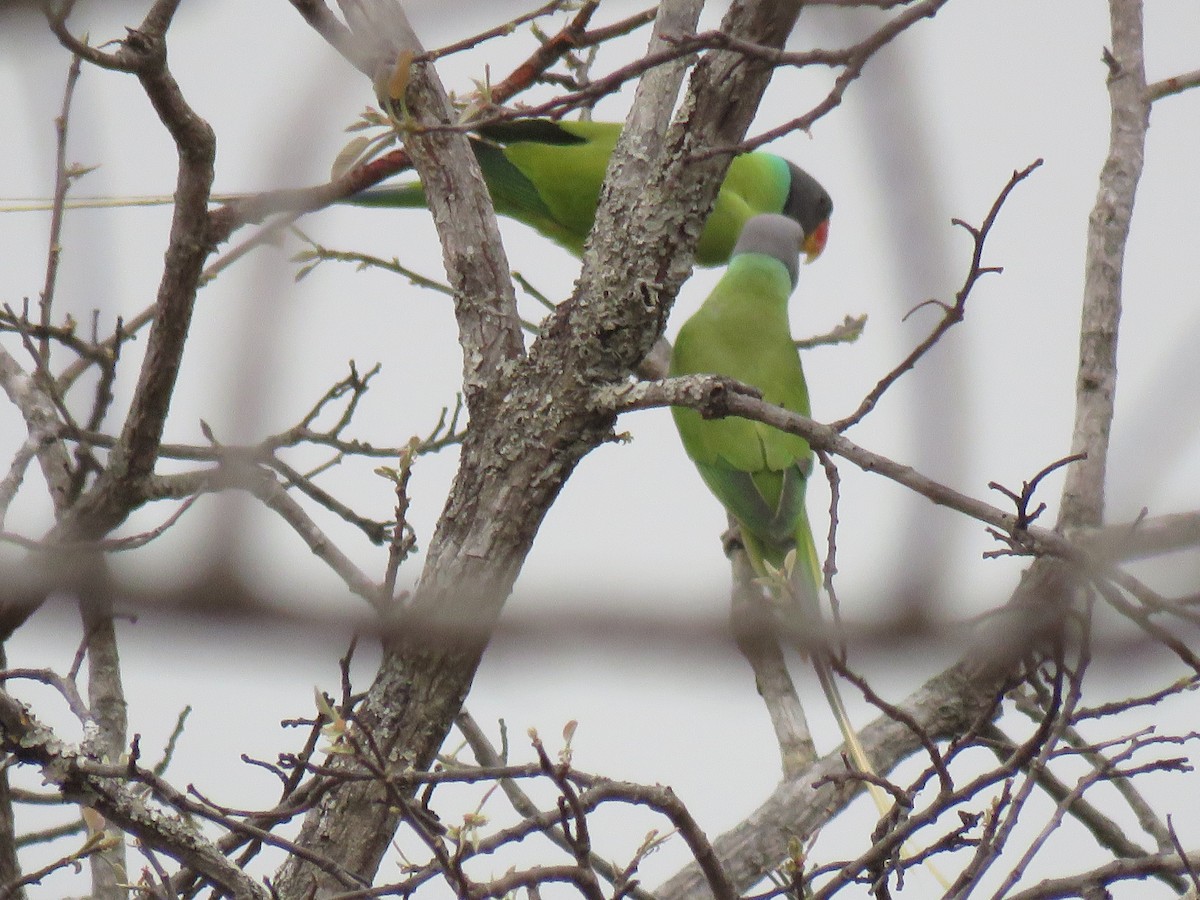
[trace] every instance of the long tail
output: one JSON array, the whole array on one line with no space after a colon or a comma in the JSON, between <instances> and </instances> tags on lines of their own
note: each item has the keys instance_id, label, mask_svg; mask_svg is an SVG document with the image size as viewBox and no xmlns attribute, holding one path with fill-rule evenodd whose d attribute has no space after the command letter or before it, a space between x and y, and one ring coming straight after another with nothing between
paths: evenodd
<instances>
[{"instance_id":1,"label":"long tail","mask_svg":"<svg viewBox=\"0 0 1200 900\"><path fill-rule=\"evenodd\" d=\"M73 209L136 207L172 205L175 201L174 195L140 195L134 196L100 197L68 197L64 202L64 208ZM48 211L54 207L53 200L45 198L11 198L0 200L0 213L13 212ZM233 193L235 194L213 194L210 198L210 203L219 204L232 202L250 195Z\"/></svg>"},{"instance_id":2,"label":"long tail","mask_svg":"<svg viewBox=\"0 0 1200 900\"><path fill-rule=\"evenodd\" d=\"M365 191L339 201L346 204L368 207L407 208L423 208L426 204L425 194L421 183L414 181L398 185L381 187ZM77 209L140 207L170 205L174 203L174 195L138 195L134 196L116 196L68 197L63 204L66 209ZM53 208L53 200L48 198L12 198L0 200L0 212L18 212L47 211ZM242 193L212 194L209 201L215 204L234 202L253 195Z\"/></svg>"},{"instance_id":3,"label":"long tail","mask_svg":"<svg viewBox=\"0 0 1200 900\"><path fill-rule=\"evenodd\" d=\"M859 771L875 778L879 777L852 726L830 662L831 652L824 639L819 598L820 573L821 567L810 527L806 516L797 534L797 560L791 577L787 582L787 590L793 594L794 609L800 610L803 625L811 624L819 638L816 645L807 649L820 684L843 737L844 745L852 763ZM868 780L866 787L881 817L887 815L893 805L893 799L877 784ZM931 861L927 859L923 864L935 880L947 891L951 886L949 881ZM903 857L912 856L906 845L899 851Z\"/></svg>"},{"instance_id":4,"label":"long tail","mask_svg":"<svg viewBox=\"0 0 1200 900\"><path fill-rule=\"evenodd\" d=\"M793 603L791 608L799 610L801 617L800 625L806 633L820 635L818 643L805 649L810 657L823 692L836 720L851 762L859 771L874 777L878 777L851 723L830 662L830 651L824 642L823 619L819 605L820 563L811 530L806 518L797 535L797 557L792 575L787 584ZM886 815L893 804L892 798L877 784L867 781L866 786L881 816Z\"/></svg>"}]
</instances>

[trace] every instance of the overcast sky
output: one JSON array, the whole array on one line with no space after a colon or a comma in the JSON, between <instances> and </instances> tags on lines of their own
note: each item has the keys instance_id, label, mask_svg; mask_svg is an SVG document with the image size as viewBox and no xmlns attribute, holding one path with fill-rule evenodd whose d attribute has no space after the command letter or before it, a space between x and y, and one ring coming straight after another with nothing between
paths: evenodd
<instances>
[{"instance_id":1,"label":"overcast sky","mask_svg":"<svg viewBox=\"0 0 1200 900\"><path fill-rule=\"evenodd\" d=\"M949 218L979 223L1011 172L1043 157L1046 164L1014 192L989 241L985 262L1005 269L979 283L963 323L848 436L970 494L1003 504L988 481L1014 487L1069 451L1085 231L1108 138L1104 5L1080 0L953 1L874 60L834 115L769 147L814 173L833 194L835 210L827 253L803 271L791 308L797 337L828 331L846 315L870 316L859 342L804 355L816 419L839 419L934 325L936 310L907 311L929 297L951 300L968 267L971 241ZM380 444L430 432L442 407L453 404L461 364L449 300L388 275L329 264L294 285L293 243L257 251L202 291L166 440L202 444L201 418L223 443L249 442L293 424L348 367L384 364L352 433ZM568 632L548 649L508 634L484 659L469 706L483 723L506 717L516 745L531 725L549 736L578 718L577 764L615 777L671 783L713 835L745 816L778 780L778 757L747 667L727 642L697 646ZM544 524L507 611L515 622L576 611L722 621L729 574L719 541L725 518L684 457L665 409L624 418L631 442L601 447L583 461ZM1129 248L1108 501L1111 520L1200 508L1198 199L1199 92L1156 104ZM371 92L365 80L306 27L286 3L185 3L171 34L171 66L187 98L218 132L217 191L240 191L321 183ZM145 621L124 629L132 728L159 744L185 702L197 708L176 760L179 782L213 776L238 805L272 800L274 782L236 762L239 751L270 757L281 747L278 719L312 713L312 684L335 690L344 636L267 627L213 636L197 623ZM1004 602L1023 566L980 557L995 546L982 527L843 463L837 582L848 619L875 621L916 596L956 622ZM182 584L223 560L285 608L366 611L272 514L238 498L205 500L153 546L115 561L119 573L143 585ZM164 209L74 211L68 218L56 309L86 326L97 308L105 330L152 302L170 213ZM101 168L78 183L78 194L171 193L173 149L133 78L85 68L72 113L68 159ZM1 197L46 196L52 188L54 130L68 59L36 21L0 35ZM304 218L300 227L326 246L376 253L440 278L440 251L427 213L334 208ZM2 302L35 301L44 276L47 214L0 215ZM1193 2L1148 3L1147 66L1150 81L1197 68L1200 20ZM500 221L512 265L552 299L568 296L579 262L519 224ZM414 25L431 48L483 28L529 4L409 3ZM77 640L69 609L48 609L17 637L11 662L67 667ZM955 654L954 646L856 657L889 699L899 699ZM830 82L828 72L778 72L751 131L763 131L805 111ZM526 31L439 65L446 86L465 94L488 65L497 80L533 47ZM422 547L428 542L456 464L453 452L419 460L412 481L412 520ZM324 484L369 517L388 518L394 496L368 463L347 463ZM804 13L793 46L846 43L877 19L869 14L815 10ZM372 576L382 575L385 553L327 514L317 514L330 536ZM35 474L5 526L36 538L52 521ZM837 742L813 678L796 668L821 750ZM1196 555L1157 568L1149 577L1164 591L1196 590ZM1129 667L1105 659L1113 690L1162 681L1161 661ZM680 294L668 335L701 303L719 273L699 271ZM121 36L137 15L89 18L83 3L78 27L95 43ZM814 530L823 546L829 494L818 478L809 495ZM672 847L647 863L648 882L673 871L683 854ZM132 517L122 534L159 525L171 510L151 506ZM21 420L7 406L0 411L5 453L18 445ZM642 33L599 58L601 71L645 46ZM601 102L596 118L623 119L628 91ZM1050 477L1040 494L1052 522L1062 477ZM118 383L118 407L129 398L137 344ZM614 21L638 7L607 1L596 21ZM1193 814L1175 819L1186 844L1200 832ZM408 585L420 574L420 553L400 573ZM1167 813L1178 784L1161 780ZM364 650L361 687L372 670Z\"/></svg>"}]
</instances>

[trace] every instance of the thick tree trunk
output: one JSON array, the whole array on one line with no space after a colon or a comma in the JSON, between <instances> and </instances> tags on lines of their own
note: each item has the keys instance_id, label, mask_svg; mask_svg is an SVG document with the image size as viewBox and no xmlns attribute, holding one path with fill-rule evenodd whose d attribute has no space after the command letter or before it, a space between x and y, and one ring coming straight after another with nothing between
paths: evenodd
<instances>
[{"instance_id":1,"label":"thick tree trunk","mask_svg":"<svg viewBox=\"0 0 1200 900\"><path fill-rule=\"evenodd\" d=\"M623 378L637 366L661 334L678 288L689 272L695 242L730 157L695 158L694 151L736 144L742 139L772 72L768 65L740 54L713 52L697 65L678 126L656 141L653 128L672 106L656 95L657 111L647 114L642 96L609 169L622 174L605 189L576 294L560 307L550 326L525 357L484 376L492 380L468 385L473 395L471 433L463 448L458 476L434 537L414 603L386 641L382 665L357 718L394 766L427 766L442 743L466 695L490 633L547 510L580 459L611 434L612 414L593 411L594 388ZM360 783L331 790L305 820L299 845L336 861L347 876L371 880L402 816L378 784ZM748 0L732 5L723 27L738 38L780 48L792 29L800 3ZM285 863L275 884L281 898L306 897L321 889L345 889L345 881L293 856ZM658 163L623 171L628 146ZM438 198L429 197L445 247L456 222L437 215ZM428 191L439 189L424 173L419 151L413 155ZM664 4L661 14L679 23L678 4ZM476 336L464 335L465 344L481 345ZM432 111L409 108L421 118Z\"/></svg>"}]
</instances>

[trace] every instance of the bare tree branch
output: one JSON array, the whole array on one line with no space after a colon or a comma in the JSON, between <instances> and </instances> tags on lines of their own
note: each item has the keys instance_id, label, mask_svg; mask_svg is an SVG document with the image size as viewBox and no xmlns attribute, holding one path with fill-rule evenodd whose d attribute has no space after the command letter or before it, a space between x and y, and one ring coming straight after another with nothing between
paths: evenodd
<instances>
[{"instance_id":1,"label":"bare tree branch","mask_svg":"<svg viewBox=\"0 0 1200 900\"><path fill-rule=\"evenodd\" d=\"M1111 129L1108 155L1101 172L1099 193L1089 221L1080 340L1080 359L1076 387L1076 410L1071 451L1086 454L1086 460L1068 469L1059 516L1059 525L1098 525L1102 523L1109 437L1115 401L1117 343L1122 300L1123 261L1131 223L1136 191L1144 163L1144 147L1150 107L1145 81L1141 0L1109 0L1113 47L1105 53L1111 109Z\"/></svg>"},{"instance_id":2,"label":"bare tree branch","mask_svg":"<svg viewBox=\"0 0 1200 900\"><path fill-rule=\"evenodd\" d=\"M1080 559L1080 551L1059 535L1046 529L1035 527L1018 529L1018 517L929 479L911 468L858 446L829 427L761 400L753 389L719 376L681 376L660 382L641 382L618 387L606 387L595 393L598 406L620 412L666 405L690 406L709 416L734 415L762 422L805 438L814 449L845 458L866 471L882 475L919 493L937 504L949 507L995 527L1012 536L1017 545L1029 541L1029 550Z\"/></svg>"},{"instance_id":3,"label":"bare tree branch","mask_svg":"<svg viewBox=\"0 0 1200 900\"><path fill-rule=\"evenodd\" d=\"M715 851L738 892L745 892L789 856L791 841L803 841L821 828L833 811L841 809L863 789L862 780L839 778L848 770L842 747L819 760L803 777L783 781L762 805L731 830L713 841ZM928 736L937 739L959 734L981 717L988 719L998 711L997 703L1007 663L991 649L984 656L968 653L954 666L933 678L897 706ZM879 772L885 773L924 745L921 738L907 724L883 715L858 732L859 739ZM697 867L691 863L653 892L659 900L680 900L705 897L704 884Z\"/></svg>"},{"instance_id":4,"label":"bare tree branch","mask_svg":"<svg viewBox=\"0 0 1200 900\"><path fill-rule=\"evenodd\" d=\"M88 700L95 728L85 741L85 752L100 760L117 761L125 750L127 738L127 710L114 622L113 601L105 560L96 554L87 568L90 575L80 589L79 603L88 657ZM107 846L91 858L92 893L96 900L125 900L125 886L129 881L123 836L115 829L104 828L103 832Z\"/></svg>"},{"instance_id":5,"label":"bare tree branch","mask_svg":"<svg viewBox=\"0 0 1200 900\"><path fill-rule=\"evenodd\" d=\"M202 265L212 249L208 228L207 204L212 185L215 139L211 127L190 108L166 65L165 40L178 2L158 0L139 27L128 36L114 56L119 68L135 73L162 122L175 141L179 164L174 217L145 357L125 427L102 479L55 528L57 538L98 538L124 519L135 501L138 481L152 472L183 351ZM61 41L76 53L91 59L95 56L65 31L65 21L50 15L51 24Z\"/></svg>"},{"instance_id":6,"label":"bare tree branch","mask_svg":"<svg viewBox=\"0 0 1200 900\"><path fill-rule=\"evenodd\" d=\"M1107 892L1108 886L1129 880L1143 880L1150 876L1168 874L1183 874L1190 870L1200 869L1200 851L1190 851L1183 858L1173 852L1125 860L1117 860L1078 875L1062 878L1045 880L1030 888L1008 894L1006 900L1055 900L1059 898L1090 897L1103 897Z\"/></svg>"},{"instance_id":7,"label":"bare tree branch","mask_svg":"<svg viewBox=\"0 0 1200 900\"><path fill-rule=\"evenodd\" d=\"M816 749L808 723L786 663L775 622L775 614L768 604L761 588L754 580L754 574L743 548L731 547L728 552L733 572L731 627L740 650L754 671L755 685L771 719L780 753L783 777L787 779L799 777L806 773L817 760ZM737 524L731 519L731 528Z\"/></svg>"},{"instance_id":8,"label":"bare tree branch","mask_svg":"<svg viewBox=\"0 0 1200 900\"><path fill-rule=\"evenodd\" d=\"M1169 96L1175 95L1189 89L1200 86L1200 69L1168 78L1148 85L1146 90L1148 101L1153 102Z\"/></svg>"},{"instance_id":9,"label":"bare tree branch","mask_svg":"<svg viewBox=\"0 0 1200 900\"><path fill-rule=\"evenodd\" d=\"M113 778L90 774L84 756L77 750L66 745L48 728L36 720L25 706L17 702L5 691L0 691L0 745L22 762L39 765L46 779L71 800L96 809L109 821L132 835L145 838L178 860L203 873L209 881L240 900L267 900L267 891L224 856L187 821L147 808L143 800Z\"/></svg>"},{"instance_id":10,"label":"bare tree branch","mask_svg":"<svg viewBox=\"0 0 1200 900\"><path fill-rule=\"evenodd\" d=\"M65 197L71 181L66 160L66 143L70 110L76 84L81 73L82 58L75 54L68 70L61 111L55 122L56 128L56 147L55 186L49 236L45 282L39 300L41 326L47 330L51 325L53 300L61 254L61 240ZM50 358L50 342L48 336L41 338L40 355L48 369Z\"/></svg>"},{"instance_id":11,"label":"bare tree branch","mask_svg":"<svg viewBox=\"0 0 1200 900\"><path fill-rule=\"evenodd\" d=\"M9 773L9 766L0 767L0 889L13 900L25 900L26 894L22 887L17 886L22 878L21 864L17 856L18 843L13 805L15 793L10 786ZM4 646L0 643L0 669L7 669L7 657Z\"/></svg>"}]
</instances>

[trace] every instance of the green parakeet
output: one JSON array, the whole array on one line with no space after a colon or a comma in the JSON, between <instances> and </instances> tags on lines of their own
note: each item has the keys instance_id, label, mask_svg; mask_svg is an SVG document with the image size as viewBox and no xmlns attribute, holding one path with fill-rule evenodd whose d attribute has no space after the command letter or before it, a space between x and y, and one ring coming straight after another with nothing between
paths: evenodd
<instances>
[{"instance_id":1,"label":"green parakeet","mask_svg":"<svg viewBox=\"0 0 1200 900\"><path fill-rule=\"evenodd\" d=\"M805 231L793 219L765 213L751 219L741 234L725 274L700 309L682 326L674 347L670 375L709 373L724 375L760 389L764 400L806 416L810 415L808 390L789 322L788 301L796 283ZM757 573L765 575L764 560L778 570L793 547L810 583L819 584L819 565L805 510L805 489L813 454L804 438L740 417L705 419L692 408L671 408L686 451L710 489L741 526L742 538Z\"/></svg>"},{"instance_id":2,"label":"green parakeet","mask_svg":"<svg viewBox=\"0 0 1200 900\"><path fill-rule=\"evenodd\" d=\"M812 467L812 450L803 438L739 416L707 420L692 408L672 407L672 413L686 451L706 484L739 524L742 540L755 571L769 583L785 625L820 630L819 604L820 567L805 507L806 483ZM725 274L698 311L682 326L675 344L669 373L673 376L704 373L724 375L761 390L764 400L805 416L810 414L808 389L789 324L788 302L797 282L800 256L807 235L795 219L775 214L761 214L750 219L742 230ZM855 764L865 772L873 771L850 725L829 663L828 650L818 644L807 649ZM811 199L827 209L821 195ZM788 566L787 557L794 550L794 561Z\"/></svg>"},{"instance_id":3,"label":"green parakeet","mask_svg":"<svg viewBox=\"0 0 1200 900\"><path fill-rule=\"evenodd\" d=\"M592 227L605 171L623 125L619 123L529 119L484 126L471 142L498 214L522 221L578 256ZM743 226L754 215L767 212L783 214L797 220L805 235L804 251L813 259L824 249L832 203L824 189L807 173L779 156L763 152L753 152L734 157L697 245L696 262L704 267L726 263ZM422 185L412 182L402 185L372 189L350 198L346 202L364 206L417 207L426 205Z\"/></svg>"}]
</instances>

